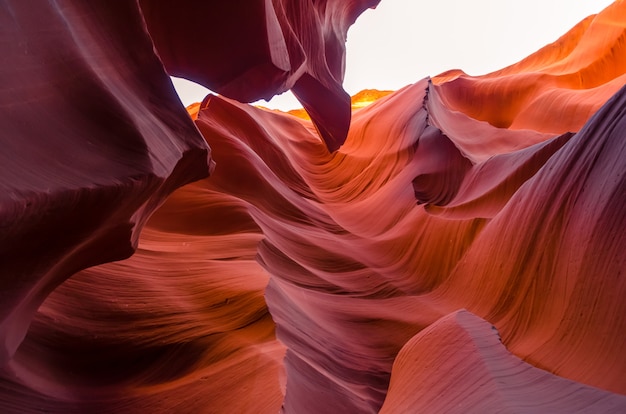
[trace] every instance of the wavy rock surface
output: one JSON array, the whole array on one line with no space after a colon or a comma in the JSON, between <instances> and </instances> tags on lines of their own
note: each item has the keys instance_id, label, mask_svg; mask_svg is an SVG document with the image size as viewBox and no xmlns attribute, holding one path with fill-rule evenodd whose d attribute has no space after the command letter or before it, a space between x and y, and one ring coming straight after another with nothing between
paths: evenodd
<instances>
[{"instance_id":1,"label":"wavy rock surface","mask_svg":"<svg viewBox=\"0 0 626 414\"><path fill-rule=\"evenodd\" d=\"M82 270L54 290L50 285L28 334L0 376L0 410L7 412L221 412L358 413L454 410L458 401L468 404L461 412L502 411L525 412L618 412L626 409L624 283L626 232L626 92L622 51L626 24L626 2L618 0L597 16L588 18L559 40L516 65L479 78L452 71L380 97L371 105L354 110L346 144L331 154L312 121L257 108L224 97L210 96L189 110L217 165L212 177L178 188L151 216L139 238L137 252L129 259ZM3 296L13 298L10 280L4 278ZM135 197L120 195L113 205L122 208L119 199L136 201ZM49 232L36 239L49 244Z\"/></svg>"},{"instance_id":2,"label":"wavy rock surface","mask_svg":"<svg viewBox=\"0 0 626 414\"><path fill-rule=\"evenodd\" d=\"M597 15L590 16L582 21L561 38L516 64L484 76L471 77L458 70L453 70L437 76L433 80L444 96L446 106L478 120L485 121L497 127L517 130L524 129L553 133L561 133L579 130L593 113L626 83L626 60L622 58L626 53L626 38L624 8L623 0L618 0ZM559 117L554 116L554 107L559 105Z\"/></svg>"},{"instance_id":3,"label":"wavy rock surface","mask_svg":"<svg viewBox=\"0 0 626 414\"><path fill-rule=\"evenodd\" d=\"M498 333L491 324L464 310L448 315L432 324L406 343L395 359L389 391L380 413L419 412L472 413L504 412L527 413L541 412L560 413L598 413L623 412L626 408L626 398L558 377L522 361L509 354L500 341ZM463 378L449 373L465 372Z\"/></svg>"},{"instance_id":4,"label":"wavy rock surface","mask_svg":"<svg viewBox=\"0 0 626 414\"><path fill-rule=\"evenodd\" d=\"M48 294L72 274L86 267L130 256L135 248L141 227L154 209L177 187L209 175L209 148L175 99L175 93L156 55L137 6L129 3L108 6L67 1L44 3L34 7L24 1L4 1L1 8L3 64L0 91L2 133L0 137L0 275L0 365L4 365L13 354L26 333L31 318Z\"/></svg>"},{"instance_id":5,"label":"wavy rock surface","mask_svg":"<svg viewBox=\"0 0 626 414\"><path fill-rule=\"evenodd\" d=\"M226 2L218 0L201 1L187 0L171 3L154 0L139 0L148 28L166 68L170 74L190 79L225 96L244 102L253 102L263 98L268 99L275 95L291 89L309 115L330 150L334 151L345 141L350 123L350 97L342 88L345 64L345 45L348 29L363 11L378 4L380 0L239 0Z\"/></svg>"}]
</instances>

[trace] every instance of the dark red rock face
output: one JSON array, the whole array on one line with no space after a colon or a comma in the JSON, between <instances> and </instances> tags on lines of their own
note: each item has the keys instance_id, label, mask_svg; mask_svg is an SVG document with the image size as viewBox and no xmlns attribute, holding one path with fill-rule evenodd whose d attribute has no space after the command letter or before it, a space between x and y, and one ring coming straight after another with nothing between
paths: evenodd
<instances>
[{"instance_id":1,"label":"dark red rock face","mask_svg":"<svg viewBox=\"0 0 626 414\"><path fill-rule=\"evenodd\" d=\"M77 271L87 267L129 257L136 245L140 230L148 216L175 188L208 175L210 159L207 145L175 99L175 93L156 55L137 6L127 2L114 5L86 4L78 1L44 2L36 5L21 1L3 2L1 39L3 58L0 117L2 125L0 161L2 172L0 179L0 262L2 278L0 309L0 361L5 364L22 340L34 313L51 291Z\"/></svg>"},{"instance_id":2,"label":"dark red rock face","mask_svg":"<svg viewBox=\"0 0 626 414\"><path fill-rule=\"evenodd\" d=\"M626 328L626 249L626 3L619 1L583 21L557 41L516 64L480 78L452 70L389 94L370 91L352 102L342 89L345 32L359 14L377 1L282 1L84 2L65 0L36 3L18 0L1 2L0 153L0 413L259 413L556 412L612 413L626 411ZM184 111L175 94L167 74L187 77L222 93ZM254 107L244 103L290 89L299 97L312 120Z\"/></svg>"},{"instance_id":3,"label":"dark red rock face","mask_svg":"<svg viewBox=\"0 0 626 414\"><path fill-rule=\"evenodd\" d=\"M377 5L380 0L236 0L232 1L210 0L202 2L191 0L164 2L157 0L140 0L141 8L151 35L165 67L170 74L195 81L225 96L244 102L253 102L263 98L268 99L290 88L306 109L323 139L331 150L337 150L345 141L350 122L350 98L342 87L345 59L345 44L348 28L364 10Z\"/></svg>"}]
</instances>

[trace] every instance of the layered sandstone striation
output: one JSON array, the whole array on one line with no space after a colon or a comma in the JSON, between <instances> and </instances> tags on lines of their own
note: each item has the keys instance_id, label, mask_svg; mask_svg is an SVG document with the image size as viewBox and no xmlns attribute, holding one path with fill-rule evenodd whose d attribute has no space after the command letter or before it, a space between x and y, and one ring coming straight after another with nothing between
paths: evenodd
<instances>
[{"instance_id":1,"label":"layered sandstone striation","mask_svg":"<svg viewBox=\"0 0 626 414\"><path fill-rule=\"evenodd\" d=\"M137 243L141 228L151 213L175 188L208 175L211 163L207 145L175 99L175 93L157 56L137 6L127 3L108 6L75 2L44 2L36 6L20 1L7 1L1 6L3 66L0 91L2 131L0 135L0 275L0 364L6 364L24 337L34 313L48 295L62 282L81 269L130 256Z\"/></svg>"},{"instance_id":2,"label":"layered sandstone striation","mask_svg":"<svg viewBox=\"0 0 626 414\"><path fill-rule=\"evenodd\" d=\"M4 134L0 182L1 332L0 411L70 413L169 412L246 413L559 412L626 412L626 317L626 253L626 96L625 77L626 1L617 1L596 16L590 16L553 44L503 70L475 78L454 70L390 93L369 91L353 100L349 132L342 110L351 107L340 88L345 31L363 9L377 2L257 2L248 15L239 3L205 2L192 12L145 0L133 5L101 6L57 1L34 11L21 2L7 2L3 17L8 23L2 39L11 58L2 87ZM199 81L229 97L209 95L186 114L177 102L165 71ZM291 88L299 95L311 118L257 108L243 102ZM235 29L236 20L242 37L224 35L219 44L207 35ZM224 17L212 26L199 26L206 15ZM232 44L250 38L257 42L238 50ZM207 53L188 40L193 33Z\"/></svg>"},{"instance_id":3,"label":"layered sandstone striation","mask_svg":"<svg viewBox=\"0 0 626 414\"><path fill-rule=\"evenodd\" d=\"M473 413L502 412L528 413L539 412L562 413L601 413L620 412L624 407L623 397L556 376L520 360L509 354L501 342L497 330L487 322L464 310L460 310L450 314L433 323L406 343L396 357L389 392L380 413L417 412ZM463 378L449 373L464 372Z\"/></svg>"}]
</instances>

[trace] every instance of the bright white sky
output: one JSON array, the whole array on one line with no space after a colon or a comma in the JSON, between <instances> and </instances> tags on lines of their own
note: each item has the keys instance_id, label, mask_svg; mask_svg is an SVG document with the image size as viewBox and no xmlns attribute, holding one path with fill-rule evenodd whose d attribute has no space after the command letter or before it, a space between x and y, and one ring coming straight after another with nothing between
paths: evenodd
<instances>
[{"instance_id":1,"label":"bright white sky","mask_svg":"<svg viewBox=\"0 0 626 414\"><path fill-rule=\"evenodd\" d=\"M461 69L472 75L485 74L517 62L547 44L553 42L586 16L597 13L610 4L612 0L435 0L431 1L409 0L382 0L379 6L362 14L348 32L346 69L344 87L351 96L366 88L395 90L429 76L433 76L449 69ZM174 84L184 105L202 100L209 90L186 80L173 78ZM285 110L302 107L291 93L287 92L267 102L261 101L257 103L267 107Z\"/></svg>"}]
</instances>

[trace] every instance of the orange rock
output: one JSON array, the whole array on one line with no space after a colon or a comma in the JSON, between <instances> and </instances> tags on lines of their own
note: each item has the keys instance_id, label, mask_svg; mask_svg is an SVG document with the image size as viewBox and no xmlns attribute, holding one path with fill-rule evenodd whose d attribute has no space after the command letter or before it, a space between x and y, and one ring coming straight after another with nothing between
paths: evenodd
<instances>
[{"instance_id":1,"label":"orange rock","mask_svg":"<svg viewBox=\"0 0 626 414\"><path fill-rule=\"evenodd\" d=\"M498 71L483 76L471 77L458 70L446 72L433 78L434 82L449 108L501 128L522 129L559 134L579 130L590 116L626 83L626 25L626 3L621 0L613 3L599 14L588 17L554 43L547 46L520 62ZM559 117L555 117L553 107L559 106Z\"/></svg>"},{"instance_id":2,"label":"orange rock","mask_svg":"<svg viewBox=\"0 0 626 414\"><path fill-rule=\"evenodd\" d=\"M453 413L496 412L507 410L514 412L588 413L609 412L619 412L626 409L626 397L614 394L564 379L537 368L511 355L502 344L494 327L471 313L461 309L435 322L408 341L399 353L394 363L389 392L380 413L437 412Z\"/></svg>"},{"instance_id":3,"label":"orange rock","mask_svg":"<svg viewBox=\"0 0 626 414\"><path fill-rule=\"evenodd\" d=\"M2 92L18 89L27 100L9 99L1 116L5 123L0 181L1 331L5 362L0 373L0 411L9 413L156 412L328 413L521 411L588 412L624 411L626 388L624 380L626 236L626 93L623 56L626 3L622 0L584 21L554 44L511 67L477 78L454 71L421 81L390 94L367 91L353 99L352 123L345 144L338 149L350 102L340 89L343 30L369 2L258 2L248 9L208 2L193 11L182 11L147 0L136 6L87 6L66 0L30 12L23 3L11 2L10 34L20 33L33 43L7 42L11 63ZM293 85L314 122L213 95L189 109L195 128L176 100L140 18L142 9L165 67L213 75L224 72L231 77L222 86L230 93L255 94ZM184 36L165 36L169 32L217 30L229 30L233 37L198 39L225 61L214 63ZM226 16L213 27L185 26L179 14L204 13L221 9ZM259 33L260 55L240 54L231 45ZM207 143L217 167L211 177L176 188L208 174ZM250 27L228 26L240 14ZM57 29L31 39L48 23ZM130 255L136 246L136 254L123 261L89 266ZM252 71L230 72L238 63ZM289 53L280 55L282 37ZM306 67L298 73L298 55ZM301 52L290 49L301 40Z\"/></svg>"}]
</instances>

